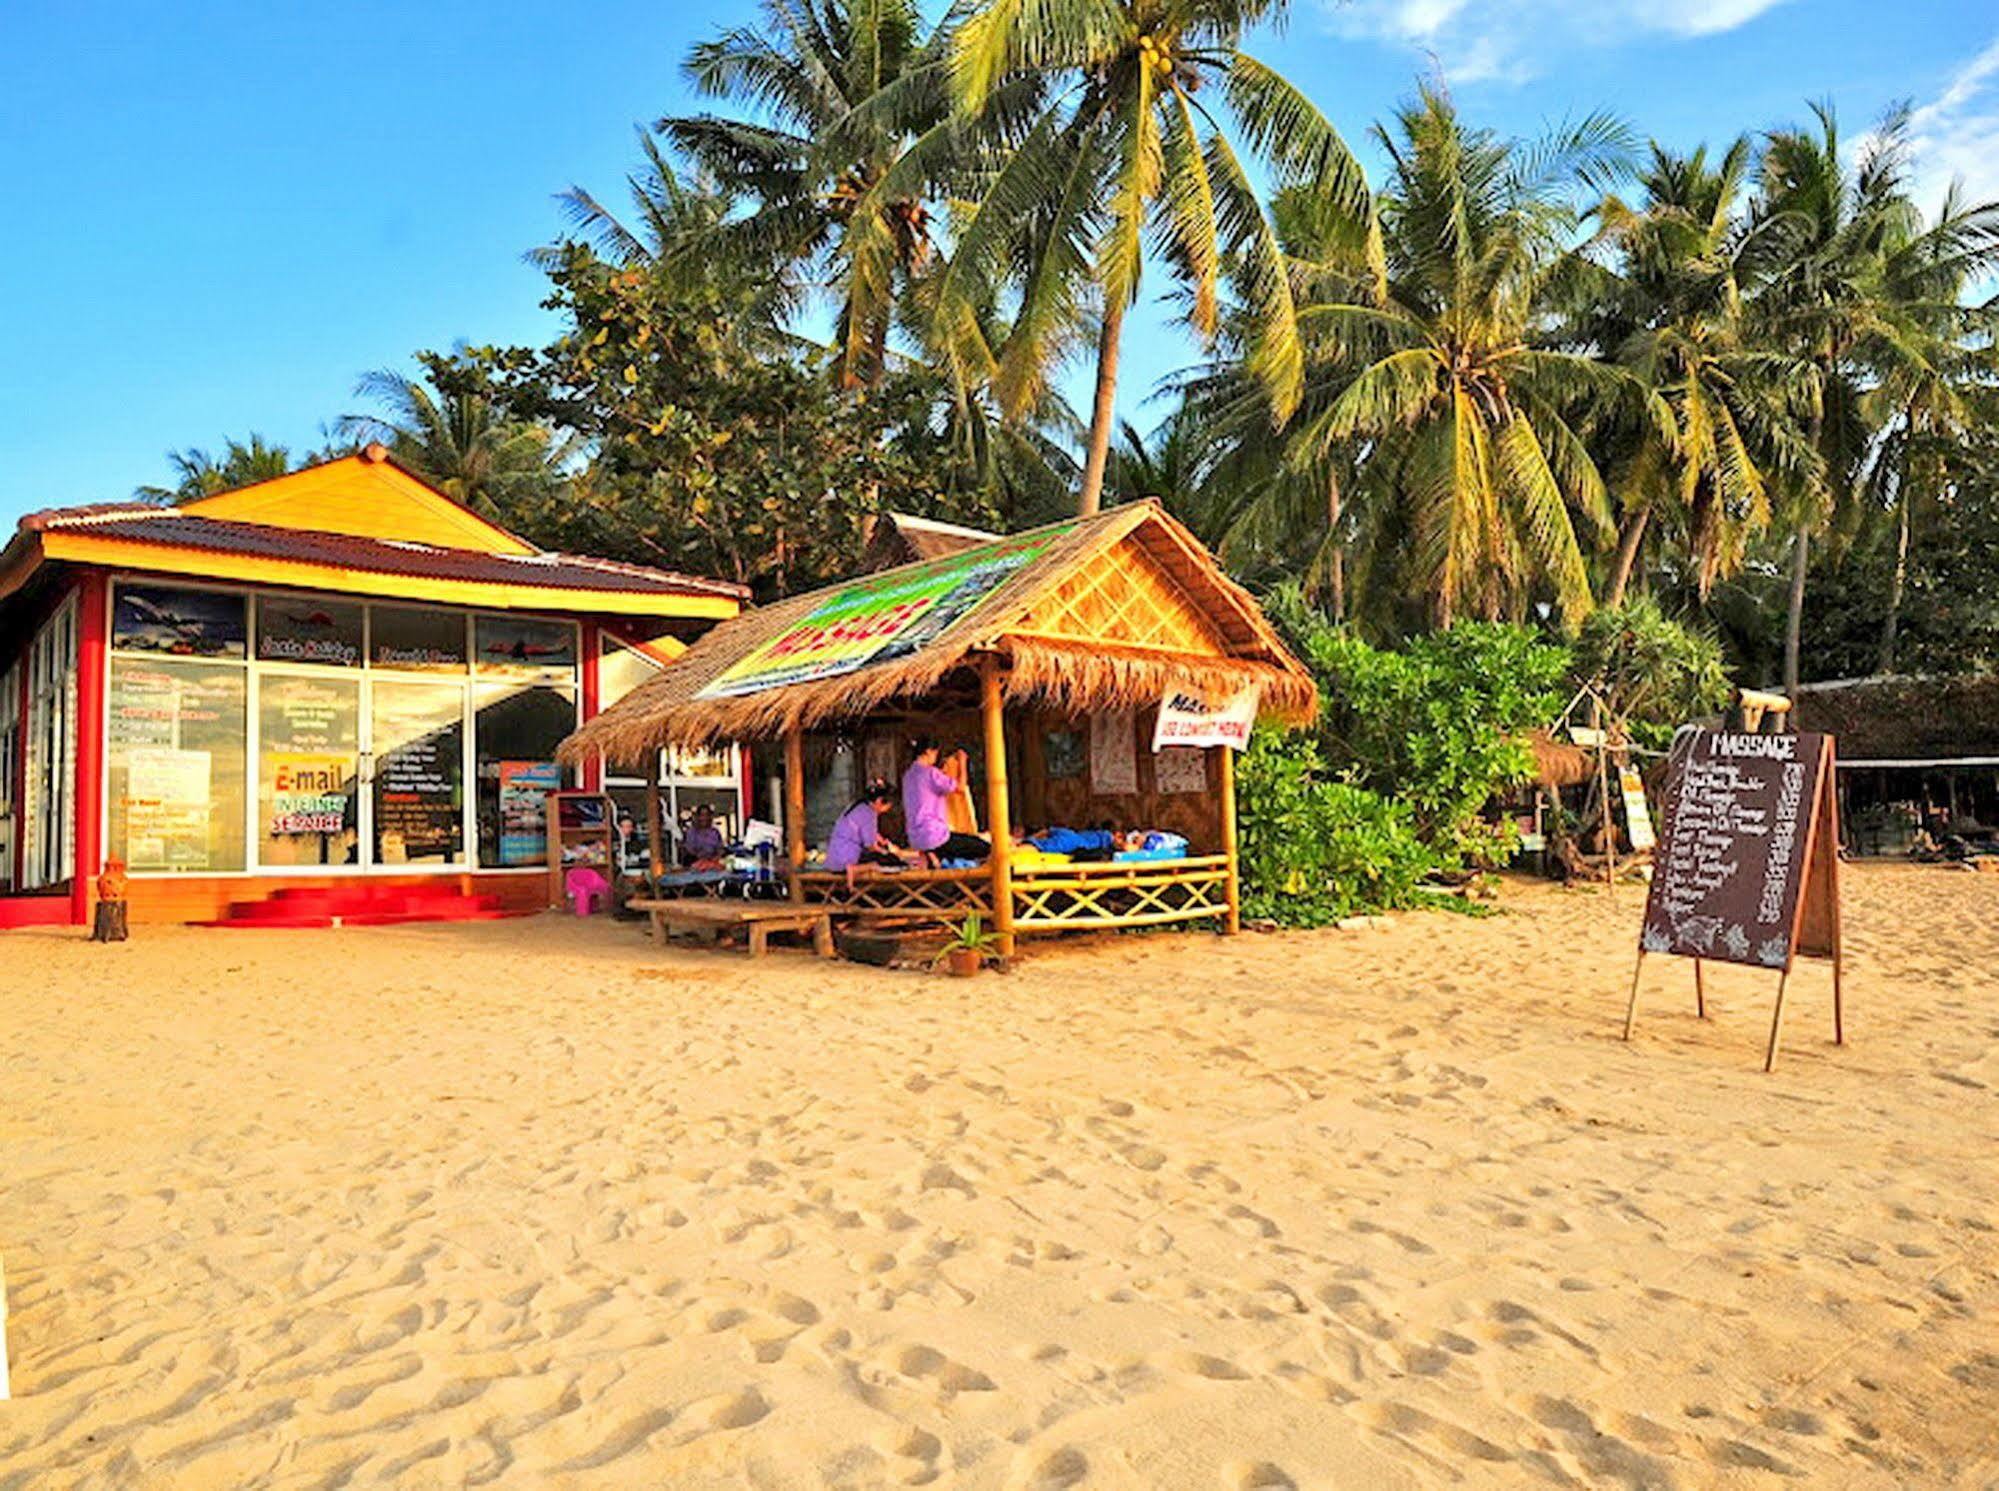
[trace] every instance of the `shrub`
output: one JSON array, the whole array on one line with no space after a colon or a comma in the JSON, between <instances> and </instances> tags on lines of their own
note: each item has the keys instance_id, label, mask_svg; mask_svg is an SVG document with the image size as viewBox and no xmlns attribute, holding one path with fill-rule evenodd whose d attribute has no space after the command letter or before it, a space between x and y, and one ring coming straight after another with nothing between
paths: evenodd
<instances>
[{"instance_id":1,"label":"shrub","mask_svg":"<svg viewBox=\"0 0 1999 1491\"><path fill-rule=\"evenodd\" d=\"M1317 742L1306 732L1259 731L1242 757L1238 773L1241 868L1246 913L1294 926L1322 925L1353 913L1410 905L1420 881L1435 868L1435 857L1414 832L1407 807L1365 788L1328 778Z\"/></svg>"},{"instance_id":2,"label":"shrub","mask_svg":"<svg viewBox=\"0 0 1999 1491\"><path fill-rule=\"evenodd\" d=\"M1663 749L1678 725L1723 708L1729 701L1731 689L1721 645L1710 633L1690 627L1665 615L1653 598L1641 596L1620 607L1596 611L1582 624L1575 646L1575 676L1578 683L1596 681L1602 689L1613 715L1628 721L1639 744Z\"/></svg>"}]
</instances>

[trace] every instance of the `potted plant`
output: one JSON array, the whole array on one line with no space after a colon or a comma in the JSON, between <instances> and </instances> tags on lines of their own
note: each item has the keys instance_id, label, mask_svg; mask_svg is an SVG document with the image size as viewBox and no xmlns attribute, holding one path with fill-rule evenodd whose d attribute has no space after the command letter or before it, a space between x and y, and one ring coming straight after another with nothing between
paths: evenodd
<instances>
[{"instance_id":1,"label":"potted plant","mask_svg":"<svg viewBox=\"0 0 1999 1491\"><path fill-rule=\"evenodd\" d=\"M975 975L994 952L996 940L992 934L986 931L980 914L975 911L967 914L964 920L953 932L951 939L939 953L936 961L946 965L952 977L969 977Z\"/></svg>"}]
</instances>

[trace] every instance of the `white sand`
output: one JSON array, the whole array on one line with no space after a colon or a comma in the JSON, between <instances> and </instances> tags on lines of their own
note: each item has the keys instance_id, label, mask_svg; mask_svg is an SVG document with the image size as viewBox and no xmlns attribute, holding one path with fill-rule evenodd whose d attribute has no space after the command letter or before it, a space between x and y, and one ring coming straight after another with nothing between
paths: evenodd
<instances>
[{"instance_id":1,"label":"white sand","mask_svg":"<svg viewBox=\"0 0 1999 1491\"><path fill-rule=\"evenodd\" d=\"M1694 1020L1688 965L1654 959L1636 1044L1617 1041L1640 897L1511 888L1504 918L1404 917L1382 933L1101 939L977 981L649 948L635 929L557 919L467 927L266 933L144 929L123 948L30 931L0 937L0 1206L16 1399L0 1406L0 1487L293 1487L1190 1487L1984 1485L1999 1461L1999 880L1936 869L1850 870L1849 1048L1831 1047L1827 972L1805 964L1794 980L1787 1056L1774 1078L1759 1071L1773 979L1738 969L1710 973L1711 1022Z\"/></svg>"}]
</instances>

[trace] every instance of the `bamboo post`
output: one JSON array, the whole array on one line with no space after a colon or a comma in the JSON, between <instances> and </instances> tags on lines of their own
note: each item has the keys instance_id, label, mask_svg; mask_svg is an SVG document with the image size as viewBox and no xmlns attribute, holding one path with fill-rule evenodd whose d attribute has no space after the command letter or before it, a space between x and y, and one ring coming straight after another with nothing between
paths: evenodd
<instances>
[{"instance_id":1,"label":"bamboo post","mask_svg":"<svg viewBox=\"0 0 1999 1491\"><path fill-rule=\"evenodd\" d=\"M1707 1017L1705 1004L1703 966L1701 959L1695 957L1693 961L1694 967L1694 976L1697 1005L1697 1017L1703 1019Z\"/></svg>"},{"instance_id":2,"label":"bamboo post","mask_svg":"<svg viewBox=\"0 0 1999 1491\"><path fill-rule=\"evenodd\" d=\"M1237 814L1233 749L1225 744L1214 748L1219 752L1219 802L1221 831L1226 862L1225 891L1226 898L1225 935L1236 936L1241 929L1241 903Z\"/></svg>"},{"instance_id":3,"label":"bamboo post","mask_svg":"<svg viewBox=\"0 0 1999 1491\"><path fill-rule=\"evenodd\" d=\"M794 723L787 728L784 739L785 803L785 826L787 849L789 899L795 903L803 903L804 889L801 874L806 856L805 827L805 795L802 727Z\"/></svg>"},{"instance_id":4,"label":"bamboo post","mask_svg":"<svg viewBox=\"0 0 1999 1491\"><path fill-rule=\"evenodd\" d=\"M1641 949L1638 955L1631 986L1623 1035L1623 1039L1628 1042L1632 1037L1645 952Z\"/></svg>"},{"instance_id":5,"label":"bamboo post","mask_svg":"<svg viewBox=\"0 0 1999 1491\"><path fill-rule=\"evenodd\" d=\"M1773 1014L1772 1023L1766 1055L1765 1073L1773 1072L1779 1046L1781 1021L1786 991L1790 970L1787 966L1780 978Z\"/></svg>"},{"instance_id":6,"label":"bamboo post","mask_svg":"<svg viewBox=\"0 0 1999 1491\"><path fill-rule=\"evenodd\" d=\"M654 883L651 893L658 894L658 879L665 874L666 867L663 810L660 777L660 749L648 750L644 777L646 829L649 852L649 870Z\"/></svg>"},{"instance_id":7,"label":"bamboo post","mask_svg":"<svg viewBox=\"0 0 1999 1491\"><path fill-rule=\"evenodd\" d=\"M996 942L1001 958L1012 959L1015 949L1014 916L1011 869L1011 819L999 658L988 654L980 658L981 703L984 731L986 791L991 839L990 869Z\"/></svg>"}]
</instances>

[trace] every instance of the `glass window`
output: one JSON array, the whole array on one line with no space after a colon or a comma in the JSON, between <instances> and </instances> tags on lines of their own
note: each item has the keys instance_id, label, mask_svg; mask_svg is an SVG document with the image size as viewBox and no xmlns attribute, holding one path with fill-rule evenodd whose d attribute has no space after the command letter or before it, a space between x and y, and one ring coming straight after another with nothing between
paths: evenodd
<instances>
[{"instance_id":1,"label":"glass window","mask_svg":"<svg viewBox=\"0 0 1999 1491\"><path fill-rule=\"evenodd\" d=\"M359 603L273 595L259 595L257 605L258 620L257 655L261 660L358 667L362 659L363 636L362 607Z\"/></svg>"},{"instance_id":2,"label":"glass window","mask_svg":"<svg viewBox=\"0 0 1999 1491\"><path fill-rule=\"evenodd\" d=\"M475 617L475 667L479 673L566 681L573 676L576 663L576 627L570 623L504 615L482 614Z\"/></svg>"},{"instance_id":3,"label":"glass window","mask_svg":"<svg viewBox=\"0 0 1999 1491\"><path fill-rule=\"evenodd\" d=\"M108 702L110 831L109 854L123 858L130 870L199 872L242 870L245 860L246 675L240 668L188 661L121 658L112 663Z\"/></svg>"},{"instance_id":4,"label":"glass window","mask_svg":"<svg viewBox=\"0 0 1999 1491\"><path fill-rule=\"evenodd\" d=\"M240 594L150 585L119 584L116 590L112 639L115 649L200 658L245 658L247 636L246 597Z\"/></svg>"},{"instance_id":5,"label":"glass window","mask_svg":"<svg viewBox=\"0 0 1999 1491\"><path fill-rule=\"evenodd\" d=\"M459 612L383 606L371 607L370 624L370 657L374 667L416 671L464 672L466 665L466 616Z\"/></svg>"},{"instance_id":6,"label":"glass window","mask_svg":"<svg viewBox=\"0 0 1999 1491\"><path fill-rule=\"evenodd\" d=\"M598 681L599 710L610 707L642 684L658 676L663 670L663 662L652 656L605 635L601 648Z\"/></svg>"},{"instance_id":7,"label":"glass window","mask_svg":"<svg viewBox=\"0 0 1999 1491\"><path fill-rule=\"evenodd\" d=\"M475 749L479 862L482 867L513 867L546 863L545 794L565 784L554 758L556 745L577 727L575 695L572 689L532 685L512 688L485 687L478 690L474 737Z\"/></svg>"},{"instance_id":8,"label":"glass window","mask_svg":"<svg viewBox=\"0 0 1999 1491\"><path fill-rule=\"evenodd\" d=\"M266 673L258 681L260 865L266 866L335 865L357 862L358 812L359 683L355 680Z\"/></svg>"},{"instance_id":9,"label":"glass window","mask_svg":"<svg viewBox=\"0 0 1999 1491\"><path fill-rule=\"evenodd\" d=\"M377 679L371 686L372 745L375 757L373 825L376 863L384 865L421 864L455 864L464 862L463 795L464 688L457 684Z\"/></svg>"}]
</instances>

